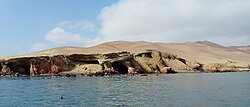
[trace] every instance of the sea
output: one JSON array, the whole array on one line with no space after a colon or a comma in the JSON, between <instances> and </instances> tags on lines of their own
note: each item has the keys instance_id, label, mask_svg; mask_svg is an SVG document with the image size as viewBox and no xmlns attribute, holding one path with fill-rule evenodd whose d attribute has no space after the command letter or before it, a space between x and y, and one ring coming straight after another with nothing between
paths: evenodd
<instances>
[{"instance_id":1,"label":"sea","mask_svg":"<svg viewBox=\"0 0 250 107\"><path fill-rule=\"evenodd\" d=\"M63 77L0 77L0 107L124 107L197 107L250 107L250 72L234 72L232 73L196 73L164 74L157 74L139 75L128 76L124 75L120 76L88 77L89 76L69 77L71 78Z\"/></svg>"}]
</instances>

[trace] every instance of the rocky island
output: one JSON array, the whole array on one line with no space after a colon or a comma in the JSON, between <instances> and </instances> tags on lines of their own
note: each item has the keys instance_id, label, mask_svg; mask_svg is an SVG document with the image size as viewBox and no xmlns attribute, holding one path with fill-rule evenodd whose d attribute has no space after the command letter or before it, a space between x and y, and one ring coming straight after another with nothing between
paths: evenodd
<instances>
[{"instance_id":1,"label":"rocky island","mask_svg":"<svg viewBox=\"0 0 250 107\"><path fill-rule=\"evenodd\" d=\"M80 75L95 75L130 74L162 73L202 72L241 72L250 70L250 47L248 46L241 47L237 46L228 47L219 45L208 41L204 41L180 43L162 43L156 42L156 43L141 41L136 42L120 41L113 42L108 42L96 46L84 48L76 47L61 47L25 55L9 57L4 57L0 58L0 75L27 75L31 76L48 75L67 75L71 76Z\"/></svg>"}]
</instances>

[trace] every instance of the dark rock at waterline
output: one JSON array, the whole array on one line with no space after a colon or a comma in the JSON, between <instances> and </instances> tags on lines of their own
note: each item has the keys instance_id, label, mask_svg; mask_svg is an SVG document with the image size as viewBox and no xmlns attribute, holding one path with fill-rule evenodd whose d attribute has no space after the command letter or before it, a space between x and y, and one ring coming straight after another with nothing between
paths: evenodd
<instances>
[{"instance_id":1,"label":"dark rock at waterline","mask_svg":"<svg viewBox=\"0 0 250 107\"><path fill-rule=\"evenodd\" d=\"M149 76L147 74L143 74L140 76Z\"/></svg>"},{"instance_id":2,"label":"dark rock at waterline","mask_svg":"<svg viewBox=\"0 0 250 107\"><path fill-rule=\"evenodd\" d=\"M67 74L64 76L69 77L70 77L70 74Z\"/></svg>"}]
</instances>

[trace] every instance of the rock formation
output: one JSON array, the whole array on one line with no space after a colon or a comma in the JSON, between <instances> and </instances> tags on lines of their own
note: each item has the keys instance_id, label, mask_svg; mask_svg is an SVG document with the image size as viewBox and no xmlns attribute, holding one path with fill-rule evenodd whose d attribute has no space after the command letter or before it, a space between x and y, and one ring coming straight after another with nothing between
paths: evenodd
<instances>
[{"instance_id":1,"label":"rock formation","mask_svg":"<svg viewBox=\"0 0 250 107\"><path fill-rule=\"evenodd\" d=\"M28 75L33 76L42 75L71 74L80 74L84 75L100 73L111 74L121 74L154 73L176 73L170 66L168 66L165 60L172 60L170 56L166 56L168 54L157 51L146 51L141 53L133 54L127 52L123 52L103 54L79 54L65 55L47 56L29 57L15 58L1 61L1 75L13 75L17 73L23 75ZM174 61L178 59L173 59ZM161 55L164 54L164 57Z\"/></svg>"},{"instance_id":2,"label":"rock formation","mask_svg":"<svg viewBox=\"0 0 250 107\"><path fill-rule=\"evenodd\" d=\"M47 75L97 75L122 74L134 74L157 73L167 73L190 72L228 72L249 71L250 67L249 63L239 63L231 60L215 61L214 62L208 61L206 62L201 59L209 59L204 56L200 56L201 60L200 58L195 60L189 55L181 54L177 52L180 55L172 54L176 52L169 50L171 52L163 51L158 51L163 49L153 50L148 48L143 51L126 51L116 51L108 53L69 52L67 54L58 52L57 54L40 54L44 52L41 52L36 55L28 55L24 56L12 57L3 58L0 62L0 75L28 75L32 76ZM212 44L214 45L215 50L219 48L224 48L221 46ZM199 42L195 49L199 46L205 45ZM248 53L243 53L242 55L248 56ZM236 56L234 56L239 59L246 59ZM137 47L141 45L142 43L139 45L133 45ZM205 52L201 50L202 54L201 55ZM207 53L209 58L210 54ZM100 50L106 48L100 48ZM211 59L215 59L213 56ZM205 46L207 46L207 41ZM199 57L198 55L194 57ZM219 59L220 57L216 58Z\"/></svg>"}]
</instances>

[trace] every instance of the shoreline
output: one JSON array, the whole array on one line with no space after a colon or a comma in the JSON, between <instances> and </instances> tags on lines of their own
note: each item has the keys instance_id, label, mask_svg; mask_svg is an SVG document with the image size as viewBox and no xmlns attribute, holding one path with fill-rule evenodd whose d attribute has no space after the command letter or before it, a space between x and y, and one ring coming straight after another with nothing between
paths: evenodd
<instances>
[{"instance_id":1,"label":"shoreline","mask_svg":"<svg viewBox=\"0 0 250 107\"><path fill-rule=\"evenodd\" d=\"M141 76L156 75L156 76L161 75L168 75L183 74L208 74L212 73L210 74L218 73L216 74L227 73L233 73L250 72L250 71L245 71L229 72L200 72L202 71L198 72L197 71L189 72L191 71L187 72L185 72L181 71L183 72L171 73L168 74L164 73L153 73L137 74L108 74L104 75L100 74L86 74L78 73L74 73L70 72L72 73L63 74L51 75L47 74L46 76L46 74L34 76L26 75L21 75L17 76L13 75L4 75L6 76L0 75L0 77L69 77L67 78L72 77L105 77L120 76L137 76L135 75L139 76L137 75Z\"/></svg>"}]
</instances>

